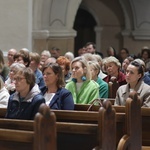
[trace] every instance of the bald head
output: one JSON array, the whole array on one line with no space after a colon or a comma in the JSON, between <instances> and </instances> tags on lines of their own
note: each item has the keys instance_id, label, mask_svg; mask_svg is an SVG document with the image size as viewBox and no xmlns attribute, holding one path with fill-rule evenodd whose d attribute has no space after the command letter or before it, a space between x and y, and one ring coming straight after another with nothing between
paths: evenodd
<instances>
[{"instance_id":1,"label":"bald head","mask_svg":"<svg viewBox=\"0 0 150 150\"><path fill-rule=\"evenodd\" d=\"M50 63L56 63L56 58L52 57L48 58L45 62L45 66L46 65Z\"/></svg>"},{"instance_id":2,"label":"bald head","mask_svg":"<svg viewBox=\"0 0 150 150\"><path fill-rule=\"evenodd\" d=\"M17 51L16 49L10 49L8 52L7 56L8 62L9 67L13 62L14 64L14 58L13 60L14 55L18 52Z\"/></svg>"}]
</instances>

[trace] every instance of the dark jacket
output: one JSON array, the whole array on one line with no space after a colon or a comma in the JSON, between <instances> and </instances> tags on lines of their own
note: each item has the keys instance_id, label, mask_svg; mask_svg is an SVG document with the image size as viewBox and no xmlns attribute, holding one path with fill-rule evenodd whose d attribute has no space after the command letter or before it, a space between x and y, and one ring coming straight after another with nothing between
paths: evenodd
<instances>
[{"instance_id":1,"label":"dark jacket","mask_svg":"<svg viewBox=\"0 0 150 150\"><path fill-rule=\"evenodd\" d=\"M74 109L74 105L73 98L71 92L64 88L58 88L58 89L55 95L52 99L49 105L49 106L51 109L64 110L72 110ZM44 95L47 91L48 90L47 87L45 87L41 89L42 94Z\"/></svg>"},{"instance_id":2,"label":"dark jacket","mask_svg":"<svg viewBox=\"0 0 150 150\"><path fill-rule=\"evenodd\" d=\"M123 73L119 71L118 77L117 80L119 84L119 86L123 85L127 83L125 78L125 74L123 74ZM103 80L108 83L110 82L111 78L111 76L109 75L107 76L103 79Z\"/></svg>"},{"instance_id":3,"label":"dark jacket","mask_svg":"<svg viewBox=\"0 0 150 150\"><path fill-rule=\"evenodd\" d=\"M36 83L38 84L39 88L41 88L45 86L45 82L44 81L42 72L38 69L37 68L35 72L34 72L36 79Z\"/></svg>"},{"instance_id":4,"label":"dark jacket","mask_svg":"<svg viewBox=\"0 0 150 150\"><path fill-rule=\"evenodd\" d=\"M17 92L16 92L10 96L8 104L6 116L5 116L6 118L17 119L31 120L34 119L35 114L38 112L39 106L43 103L45 103L45 100L43 96L40 92L38 86L39 85L35 85L31 90L23 101L20 101L19 97L19 93Z\"/></svg>"}]
</instances>

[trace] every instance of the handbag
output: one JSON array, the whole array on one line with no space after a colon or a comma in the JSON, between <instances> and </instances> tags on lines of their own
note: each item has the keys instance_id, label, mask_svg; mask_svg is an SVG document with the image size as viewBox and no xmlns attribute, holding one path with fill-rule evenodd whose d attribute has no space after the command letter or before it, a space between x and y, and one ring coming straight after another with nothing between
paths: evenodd
<instances>
[{"instance_id":1,"label":"handbag","mask_svg":"<svg viewBox=\"0 0 150 150\"><path fill-rule=\"evenodd\" d=\"M94 105L99 105L100 107L104 105L103 104L101 100L102 99L97 98L99 99L94 99L91 103L88 109L86 110L89 111L90 111Z\"/></svg>"}]
</instances>

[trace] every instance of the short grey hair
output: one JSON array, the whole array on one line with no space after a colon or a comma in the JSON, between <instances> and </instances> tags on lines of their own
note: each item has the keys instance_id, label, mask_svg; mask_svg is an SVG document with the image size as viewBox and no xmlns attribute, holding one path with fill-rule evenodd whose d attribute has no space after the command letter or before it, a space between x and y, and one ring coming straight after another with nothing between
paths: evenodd
<instances>
[{"instance_id":1,"label":"short grey hair","mask_svg":"<svg viewBox=\"0 0 150 150\"><path fill-rule=\"evenodd\" d=\"M107 57L103 63L106 64L111 63L115 63L120 69L121 65L121 64L117 58L113 56L108 56L110 57Z\"/></svg>"},{"instance_id":2,"label":"short grey hair","mask_svg":"<svg viewBox=\"0 0 150 150\"><path fill-rule=\"evenodd\" d=\"M42 55L46 55L48 58L51 57L51 53L47 50L43 50L41 54Z\"/></svg>"}]
</instances>

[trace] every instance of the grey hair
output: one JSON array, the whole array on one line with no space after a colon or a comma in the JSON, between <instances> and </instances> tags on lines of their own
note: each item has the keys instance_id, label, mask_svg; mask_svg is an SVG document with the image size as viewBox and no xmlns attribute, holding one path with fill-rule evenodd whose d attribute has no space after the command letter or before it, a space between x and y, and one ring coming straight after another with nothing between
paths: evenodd
<instances>
[{"instance_id":1,"label":"grey hair","mask_svg":"<svg viewBox=\"0 0 150 150\"><path fill-rule=\"evenodd\" d=\"M121 64L117 58L113 56L110 56L106 58L103 63L106 64L111 63L115 63L120 69L121 65Z\"/></svg>"}]
</instances>

